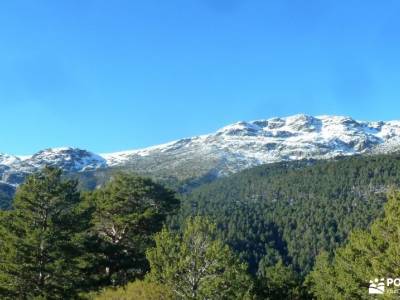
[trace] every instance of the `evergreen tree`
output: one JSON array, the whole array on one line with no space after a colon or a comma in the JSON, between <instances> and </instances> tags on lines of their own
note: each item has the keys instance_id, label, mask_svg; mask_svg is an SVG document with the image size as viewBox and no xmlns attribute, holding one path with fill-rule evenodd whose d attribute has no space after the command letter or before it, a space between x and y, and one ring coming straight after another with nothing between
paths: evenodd
<instances>
[{"instance_id":1,"label":"evergreen tree","mask_svg":"<svg viewBox=\"0 0 400 300\"><path fill-rule=\"evenodd\" d=\"M201 186L182 196L182 208L179 215L173 218L172 225L182 224L187 217L197 215L208 216L216 222L223 242L227 244L248 263L250 272L255 276L260 260L267 256L271 258L268 265L273 266L280 257L285 265L290 265L303 277L310 271L318 254L322 250L332 251L347 241L349 233L355 229L365 229L378 217L382 215L384 205L387 200L387 193L391 186L400 187L400 154L386 155L348 157L332 160L283 162L255 167Z\"/></svg>"},{"instance_id":2,"label":"evergreen tree","mask_svg":"<svg viewBox=\"0 0 400 300\"><path fill-rule=\"evenodd\" d=\"M176 298L171 290L166 286L156 283L137 280L123 287L115 288L108 288L97 294L94 294L91 299L98 300L175 300Z\"/></svg>"},{"instance_id":3,"label":"evergreen tree","mask_svg":"<svg viewBox=\"0 0 400 300\"><path fill-rule=\"evenodd\" d=\"M322 300L335 299L334 295L338 295L338 290L336 282L336 277L333 269L331 266L331 259L329 253L325 251L323 251L317 256L315 264L311 273L307 277L305 281L305 285L310 295L312 295L316 298Z\"/></svg>"},{"instance_id":4,"label":"evergreen tree","mask_svg":"<svg viewBox=\"0 0 400 300\"><path fill-rule=\"evenodd\" d=\"M179 299L246 299L249 295L252 283L248 275L246 274L247 266L239 261L232 251L217 238L216 225L205 219L198 216L193 219L188 219L182 234L175 234L165 229L155 236L156 246L147 252L147 256L150 263L151 269L148 279L169 286Z\"/></svg>"},{"instance_id":5,"label":"evergreen tree","mask_svg":"<svg viewBox=\"0 0 400 300\"><path fill-rule=\"evenodd\" d=\"M317 299L370 299L368 292L369 283L376 278L394 278L399 277L400 271L400 192L392 192L385 207L385 213L384 217L377 219L372 225L370 231L363 231L357 230L351 235L347 244L336 251L332 262L328 259L326 254L321 254L313 270L308 277L307 282ZM386 287L385 299L397 299L398 294L389 292L395 290L395 286Z\"/></svg>"},{"instance_id":6,"label":"evergreen tree","mask_svg":"<svg viewBox=\"0 0 400 300\"><path fill-rule=\"evenodd\" d=\"M264 265L263 260L261 260L257 275L257 293L258 299L267 300L283 300L306 299L306 293L302 291L301 284L301 280L297 274L289 267L283 264L282 260L280 260L273 266Z\"/></svg>"},{"instance_id":7,"label":"evergreen tree","mask_svg":"<svg viewBox=\"0 0 400 300\"><path fill-rule=\"evenodd\" d=\"M76 298L83 280L81 269L81 251L80 244L85 227L80 216L80 195L76 188L77 182L70 180L63 180L59 169L46 168L41 172L29 177L25 183L19 187L14 200L14 210L0 213L0 294L2 299L30 299L34 298L57 299L67 299Z\"/></svg>"},{"instance_id":8,"label":"evergreen tree","mask_svg":"<svg viewBox=\"0 0 400 300\"><path fill-rule=\"evenodd\" d=\"M119 173L113 177L111 181L101 188L86 196L87 201L93 210L91 225L92 238L89 251L93 254L93 260L96 265L96 279L100 285L122 285L138 277L142 277L148 269L148 265L145 255L146 249L152 245L153 234L160 230L167 215L174 211L179 204L172 191L165 188L149 179L123 173Z\"/></svg>"}]
</instances>

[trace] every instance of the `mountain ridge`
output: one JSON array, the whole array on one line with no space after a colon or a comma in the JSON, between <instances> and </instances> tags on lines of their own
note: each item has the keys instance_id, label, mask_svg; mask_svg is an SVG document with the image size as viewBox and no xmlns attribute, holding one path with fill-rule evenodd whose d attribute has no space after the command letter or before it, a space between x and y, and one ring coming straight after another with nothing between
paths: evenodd
<instances>
[{"instance_id":1,"label":"mountain ridge","mask_svg":"<svg viewBox=\"0 0 400 300\"><path fill-rule=\"evenodd\" d=\"M253 166L269 163L307 159L328 159L340 156L345 156L358 154L391 153L400 149L400 121L379 121L375 122L363 121L358 121L350 117L325 115L319 116L313 116L301 114L291 116L249 121L241 121L225 126L213 133L186 138L159 145L136 150L97 154L83 149L69 147L51 148L42 150L30 156L17 156L6 154L0 154L0 182L16 186L21 183L26 175L41 169L46 165L60 167L66 172L70 173L117 167L129 168L144 174L160 173L164 175L175 174L179 177L190 178L205 176L218 177L228 175Z\"/></svg>"}]
</instances>

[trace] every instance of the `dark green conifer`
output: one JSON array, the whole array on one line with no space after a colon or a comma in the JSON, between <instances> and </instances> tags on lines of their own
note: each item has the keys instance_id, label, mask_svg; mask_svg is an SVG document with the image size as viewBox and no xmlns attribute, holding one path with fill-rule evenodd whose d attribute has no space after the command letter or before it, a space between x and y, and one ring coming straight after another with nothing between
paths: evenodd
<instances>
[{"instance_id":1,"label":"dark green conifer","mask_svg":"<svg viewBox=\"0 0 400 300\"><path fill-rule=\"evenodd\" d=\"M127 174L121 173L115 176L103 187L88 195L87 199L94 211L91 223L91 230L94 240L91 245L98 271L97 279L100 285L122 285L133 279L142 277L148 269L148 265L145 255L145 251L153 242L153 234L160 230L168 214L175 210L179 203L173 192L154 182L150 179Z\"/></svg>"},{"instance_id":2,"label":"dark green conifer","mask_svg":"<svg viewBox=\"0 0 400 300\"><path fill-rule=\"evenodd\" d=\"M84 226L80 217L80 195L76 188L77 184L74 180L63 180L60 169L46 168L41 172L29 177L25 183L19 187L15 197L13 210L0 213L0 298L23 299L41 298L48 299L69 299L77 297L82 280L81 263L81 242Z\"/></svg>"}]
</instances>

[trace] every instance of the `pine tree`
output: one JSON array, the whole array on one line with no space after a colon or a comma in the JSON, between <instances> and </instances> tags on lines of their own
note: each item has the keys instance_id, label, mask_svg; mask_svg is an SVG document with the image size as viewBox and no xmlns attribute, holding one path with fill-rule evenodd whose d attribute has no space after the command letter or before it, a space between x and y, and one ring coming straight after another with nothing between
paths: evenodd
<instances>
[{"instance_id":1,"label":"pine tree","mask_svg":"<svg viewBox=\"0 0 400 300\"><path fill-rule=\"evenodd\" d=\"M164 228L156 237L156 246L147 252L147 256L150 263L151 269L148 279L169 286L179 299L246 299L249 295L252 284L247 272L247 266L239 261L228 246L224 245L217 237L216 226L206 219L200 217L196 217L188 220L182 234L175 234Z\"/></svg>"},{"instance_id":2,"label":"pine tree","mask_svg":"<svg viewBox=\"0 0 400 300\"><path fill-rule=\"evenodd\" d=\"M298 275L289 267L284 265L282 260L279 260L275 265L271 266L265 265L262 259L257 274L257 293L258 299L267 300L285 300L306 299L305 292L302 291L301 286L301 281Z\"/></svg>"},{"instance_id":3,"label":"pine tree","mask_svg":"<svg viewBox=\"0 0 400 300\"><path fill-rule=\"evenodd\" d=\"M338 288L336 282L336 276L332 267L331 266L331 259L329 255L326 251L322 251L317 257L315 264L311 273L307 277L305 281L305 285L307 288L309 293L318 299L335 299L334 296L338 294Z\"/></svg>"},{"instance_id":4,"label":"pine tree","mask_svg":"<svg viewBox=\"0 0 400 300\"><path fill-rule=\"evenodd\" d=\"M111 181L101 188L88 195L86 200L92 206L94 211L91 223L93 238L90 251L94 254L94 260L97 265L97 285L123 285L134 279L143 277L148 269L148 263L145 256L146 249L153 245L153 235L160 230L168 214L172 213L179 206L179 201L175 198L174 193L149 179L123 173L119 173L113 177Z\"/></svg>"},{"instance_id":5,"label":"pine tree","mask_svg":"<svg viewBox=\"0 0 400 300\"><path fill-rule=\"evenodd\" d=\"M357 230L352 233L347 244L336 251L332 262L327 259L327 255L323 254L319 257L313 270L307 278L307 282L317 299L371 299L368 293L369 281L375 278L398 277L400 273L400 192L393 192L389 195L389 199L385 207L385 213L384 217L378 219L371 225L371 229L368 231ZM386 287L386 294L382 297L385 299L397 299L397 294L388 292L395 287Z\"/></svg>"},{"instance_id":6,"label":"pine tree","mask_svg":"<svg viewBox=\"0 0 400 300\"><path fill-rule=\"evenodd\" d=\"M80 285L83 280L80 268L81 258L81 252L80 243L84 229L84 223L80 217L80 195L76 188L77 184L74 180L63 180L60 169L46 168L41 172L29 177L25 183L19 187L14 200L14 209L0 214L0 294L2 298L19 299L43 298L48 299L67 299L76 298Z\"/></svg>"},{"instance_id":7,"label":"pine tree","mask_svg":"<svg viewBox=\"0 0 400 300\"><path fill-rule=\"evenodd\" d=\"M95 300L176 300L172 291L167 287L163 285L156 283L137 280L131 283L130 283L123 287L115 288L109 288L104 290L99 293L94 293L92 298Z\"/></svg>"}]
</instances>

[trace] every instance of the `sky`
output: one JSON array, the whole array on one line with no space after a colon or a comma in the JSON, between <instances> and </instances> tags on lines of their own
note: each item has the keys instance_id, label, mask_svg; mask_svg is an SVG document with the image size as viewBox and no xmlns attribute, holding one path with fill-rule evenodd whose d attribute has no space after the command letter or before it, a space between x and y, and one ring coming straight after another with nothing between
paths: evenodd
<instances>
[{"instance_id":1,"label":"sky","mask_svg":"<svg viewBox=\"0 0 400 300\"><path fill-rule=\"evenodd\" d=\"M0 2L0 152L21 155L31 154L44 148L66 146L78 147L99 153L141 148L182 138L212 132L226 125L242 120L252 120L303 113L313 115L344 115L363 120L385 120L400 119L400 20L399 15L400 1L308 0L113 0L48 0L15 0Z\"/></svg>"}]
</instances>

